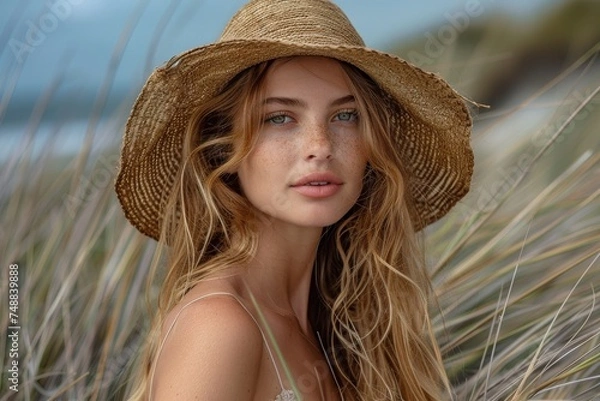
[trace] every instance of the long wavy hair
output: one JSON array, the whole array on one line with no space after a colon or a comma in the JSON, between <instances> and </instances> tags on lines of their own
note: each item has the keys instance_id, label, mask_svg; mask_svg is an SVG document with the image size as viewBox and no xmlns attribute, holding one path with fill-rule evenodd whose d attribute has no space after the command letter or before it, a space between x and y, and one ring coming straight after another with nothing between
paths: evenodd
<instances>
[{"instance_id":1,"label":"long wavy hair","mask_svg":"<svg viewBox=\"0 0 600 401\"><path fill-rule=\"evenodd\" d=\"M318 248L310 291L309 308L311 326L323 340L324 348L345 400L436 400L452 398L437 344L432 332L428 311L431 290L419 237L413 229L412 203L405 184L405 174L392 131L394 121L404 111L365 74L355 67L341 62L359 107L362 130L369 157L362 192L357 202L340 221L324 229ZM146 399L158 348L160 330L167 314L197 282L231 267L238 266L252 259L257 246L256 224L258 217L252 205L241 193L235 172L240 163L251 151L262 122L259 105L264 97L264 79L272 62L266 62L241 72L216 96L196 110L187 130L183 151L183 163L165 208L161 242L168 244L167 272L159 297L159 306L132 389L130 400Z\"/></svg>"}]
</instances>

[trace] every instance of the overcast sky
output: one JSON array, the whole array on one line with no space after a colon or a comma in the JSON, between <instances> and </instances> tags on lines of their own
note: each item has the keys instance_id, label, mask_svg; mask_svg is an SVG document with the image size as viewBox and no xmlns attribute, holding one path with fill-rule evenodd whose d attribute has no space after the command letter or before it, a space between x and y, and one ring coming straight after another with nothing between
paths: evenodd
<instances>
[{"instance_id":1,"label":"overcast sky","mask_svg":"<svg viewBox=\"0 0 600 401\"><path fill-rule=\"evenodd\" d=\"M216 40L230 17L246 1L242 0L26 0L3 0L0 4L0 63L0 94L15 83L15 92L40 92L49 86L54 78L63 73L69 86L95 91L105 77L112 56L120 44L123 52L114 86L139 85L145 80L150 68L154 68L181 51ZM337 0L337 4L346 12L365 40L372 47L384 48L395 40L412 35L424 34L440 23L449 24L452 15L467 15L472 21L500 8L520 19L551 6L556 0L412 0Z\"/></svg>"}]
</instances>

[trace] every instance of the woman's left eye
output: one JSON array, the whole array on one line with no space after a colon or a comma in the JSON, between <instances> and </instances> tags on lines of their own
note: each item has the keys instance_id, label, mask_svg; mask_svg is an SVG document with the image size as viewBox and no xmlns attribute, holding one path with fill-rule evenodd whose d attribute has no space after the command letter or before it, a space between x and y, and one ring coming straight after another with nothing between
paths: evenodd
<instances>
[{"instance_id":1,"label":"woman's left eye","mask_svg":"<svg viewBox=\"0 0 600 401\"><path fill-rule=\"evenodd\" d=\"M358 118L358 112L354 110L347 110L349 111L344 111L340 112L336 115L334 119L337 120L341 121L348 122L356 121Z\"/></svg>"}]
</instances>

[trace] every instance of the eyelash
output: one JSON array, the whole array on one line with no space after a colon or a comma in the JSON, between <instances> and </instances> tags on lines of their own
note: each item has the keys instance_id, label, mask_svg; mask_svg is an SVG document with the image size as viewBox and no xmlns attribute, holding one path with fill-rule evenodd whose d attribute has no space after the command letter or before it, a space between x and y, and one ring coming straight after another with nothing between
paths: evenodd
<instances>
[{"instance_id":1,"label":"eyelash","mask_svg":"<svg viewBox=\"0 0 600 401\"><path fill-rule=\"evenodd\" d=\"M337 112L335 115L334 119L339 117L342 114L349 114L352 118L349 120L340 120L338 121L349 122L356 121L359 117L359 112L355 109L345 109ZM277 125L281 125L286 122L276 123L272 120L281 117L293 118L287 113L283 112L276 112L265 116L264 121L266 123L271 123Z\"/></svg>"},{"instance_id":2,"label":"eyelash","mask_svg":"<svg viewBox=\"0 0 600 401\"><path fill-rule=\"evenodd\" d=\"M349 122L358 120L359 116L359 114L358 110L354 109L344 109L346 110L342 110L336 113L335 117L339 117L339 115L344 114L348 114L351 116L351 120L341 120L339 121Z\"/></svg>"},{"instance_id":3,"label":"eyelash","mask_svg":"<svg viewBox=\"0 0 600 401\"><path fill-rule=\"evenodd\" d=\"M288 114L283 112L275 112L277 113L272 113L266 116L264 120L265 123L271 123L276 125L280 125L285 123L276 123L273 121L275 118L282 117L286 117L290 118L292 117Z\"/></svg>"}]
</instances>

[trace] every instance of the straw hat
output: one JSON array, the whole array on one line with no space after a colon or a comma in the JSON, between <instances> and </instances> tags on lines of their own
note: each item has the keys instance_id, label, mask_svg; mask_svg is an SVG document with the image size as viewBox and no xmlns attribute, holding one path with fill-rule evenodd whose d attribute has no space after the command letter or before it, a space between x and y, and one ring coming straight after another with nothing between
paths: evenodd
<instances>
[{"instance_id":1,"label":"straw hat","mask_svg":"<svg viewBox=\"0 0 600 401\"><path fill-rule=\"evenodd\" d=\"M181 152L184 133L193 110L220 91L228 81L244 69L267 60L284 57L306 55L330 57L352 64L366 73L401 106L401 113L392 117L397 123L393 134L408 173L407 182L415 202L414 223L418 230L441 218L468 192L473 168L473 155L469 140L471 120L463 99L443 80L414 66L395 56L368 48L342 11L329 0L252 0L233 17L216 43L189 50L173 58L150 76L134 105L126 126L116 187L116 191L127 218L141 232L155 239L159 238L164 205L181 164Z\"/></svg>"}]
</instances>

